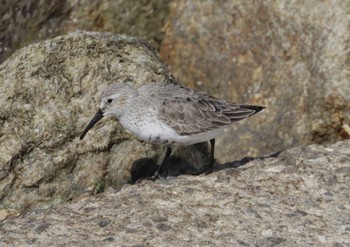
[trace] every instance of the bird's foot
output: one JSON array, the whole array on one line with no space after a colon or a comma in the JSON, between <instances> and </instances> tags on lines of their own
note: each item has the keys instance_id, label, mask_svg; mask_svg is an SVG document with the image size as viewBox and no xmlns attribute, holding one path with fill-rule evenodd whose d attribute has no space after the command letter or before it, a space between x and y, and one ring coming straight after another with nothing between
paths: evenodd
<instances>
[{"instance_id":1,"label":"bird's foot","mask_svg":"<svg viewBox=\"0 0 350 247\"><path fill-rule=\"evenodd\" d=\"M152 181L154 181L160 177L159 171L157 170L151 178Z\"/></svg>"}]
</instances>

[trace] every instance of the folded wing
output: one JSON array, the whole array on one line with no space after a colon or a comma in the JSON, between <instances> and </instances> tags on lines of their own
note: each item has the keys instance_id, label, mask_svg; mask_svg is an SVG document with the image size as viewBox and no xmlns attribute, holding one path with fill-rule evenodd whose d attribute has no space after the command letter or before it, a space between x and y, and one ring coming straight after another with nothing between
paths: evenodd
<instances>
[{"instance_id":1,"label":"folded wing","mask_svg":"<svg viewBox=\"0 0 350 247\"><path fill-rule=\"evenodd\" d=\"M163 89L159 91L163 100L159 106L158 117L174 129L181 135L189 135L209 131L232 123L241 120L254 114L265 108L260 106L231 103L212 97L203 93L193 91L193 90L176 85L170 84L164 84L164 87L168 87L166 91Z\"/></svg>"}]
</instances>

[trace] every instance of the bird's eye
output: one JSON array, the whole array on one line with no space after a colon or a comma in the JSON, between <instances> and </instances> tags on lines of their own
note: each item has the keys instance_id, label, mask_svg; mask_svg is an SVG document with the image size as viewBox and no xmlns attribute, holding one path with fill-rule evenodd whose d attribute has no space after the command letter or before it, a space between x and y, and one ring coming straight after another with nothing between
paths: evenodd
<instances>
[{"instance_id":1,"label":"bird's eye","mask_svg":"<svg viewBox=\"0 0 350 247\"><path fill-rule=\"evenodd\" d=\"M114 100L112 99L108 99L107 102L110 103Z\"/></svg>"}]
</instances>

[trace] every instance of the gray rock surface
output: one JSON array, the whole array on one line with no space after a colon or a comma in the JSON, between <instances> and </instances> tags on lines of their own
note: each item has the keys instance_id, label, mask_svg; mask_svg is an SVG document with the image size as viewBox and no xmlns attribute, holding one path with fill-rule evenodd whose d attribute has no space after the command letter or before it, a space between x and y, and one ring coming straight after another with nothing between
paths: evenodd
<instances>
[{"instance_id":1,"label":"gray rock surface","mask_svg":"<svg viewBox=\"0 0 350 247\"><path fill-rule=\"evenodd\" d=\"M233 126L223 138L217 140L217 157L226 162L249 155L261 155L284 148L313 143L332 143L349 137L342 125L350 122L350 62L349 55L350 25L349 21L350 9L349 1L281 1L277 0L251 1L242 0L228 1L197 1L185 0L172 2L165 36L160 52L162 61L169 65L176 78L184 84L210 93L215 96L240 102L259 104L266 106L265 112L250 120Z\"/></svg>"},{"instance_id":2,"label":"gray rock surface","mask_svg":"<svg viewBox=\"0 0 350 247\"><path fill-rule=\"evenodd\" d=\"M9 1L1 1L0 16L0 63L10 56L14 51L35 41L51 38L78 30L109 32L124 34L134 36L145 37L158 49L163 38L164 34L163 26L169 11L169 0L156 0L140 1L118 0L96 0L92 1L88 0L54 0L48 1L26 0L13 0Z\"/></svg>"},{"instance_id":3,"label":"gray rock surface","mask_svg":"<svg viewBox=\"0 0 350 247\"><path fill-rule=\"evenodd\" d=\"M156 81L169 82L173 80L167 69L160 61L155 51L142 39L103 33L75 32L67 35L30 45L16 52L0 66L0 208L16 209L20 211L26 208L43 208L84 195L94 194L103 191L104 187L111 185L117 187L130 180L130 168L135 160L142 158L160 159L164 149L158 146L141 143L125 132L121 126L113 118L107 118L92 129L82 141L77 139L98 108L100 95L99 91L109 84L116 81L127 81L137 87L145 83ZM208 158L207 150L196 146L181 149L176 153L192 164L204 165Z\"/></svg>"},{"instance_id":4,"label":"gray rock surface","mask_svg":"<svg viewBox=\"0 0 350 247\"><path fill-rule=\"evenodd\" d=\"M29 211L20 216L4 220L0 224L0 246L7 246L345 246L350 246L350 140L324 146L318 145L289 149L281 153L275 158L258 158L239 168L230 168L215 172L208 175L171 177L154 182L148 181L133 185L126 185L117 191L110 189L101 194L61 205L53 209Z\"/></svg>"}]
</instances>

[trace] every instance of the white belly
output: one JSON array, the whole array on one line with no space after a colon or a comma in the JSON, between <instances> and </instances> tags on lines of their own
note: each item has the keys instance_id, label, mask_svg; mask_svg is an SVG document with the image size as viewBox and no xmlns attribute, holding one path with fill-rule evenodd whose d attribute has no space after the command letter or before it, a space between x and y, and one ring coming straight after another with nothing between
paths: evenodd
<instances>
[{"instance_id":1,"label":"white belly","mask_svg":"<svg viewBox=\"0 0 350 247\"><path fill-rule=\"evenodd\" d=\"M214 139L222 134L225 128L218 128L220 129L216 129L209 131L196 134L193 135L179 136L177 142L181 144L179 145L191 145L197 143L199 143L211 140L212 139Z\"/></svg>"},{"instance_id":2,"label":"white belly","mask_svg":"<svg viewBox=\"0 0 350 247\"><path fill-rule=\"evenodd\" d=\"M132 133L140 139L146 142L150 142L158 144L171 145L184 145L184 146L207 141L213 139L219 135L223 132L224 128L221 128L205 132L192 135L180 135L173 129L162 121L156 120L154 118L146 120L146 119L141 122L132 121L122 118L119 120L123 127Z\"/></svg>"}]
</instances>

